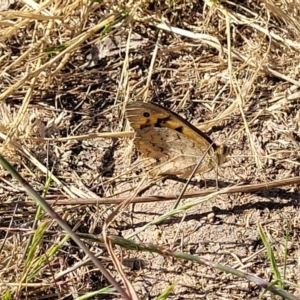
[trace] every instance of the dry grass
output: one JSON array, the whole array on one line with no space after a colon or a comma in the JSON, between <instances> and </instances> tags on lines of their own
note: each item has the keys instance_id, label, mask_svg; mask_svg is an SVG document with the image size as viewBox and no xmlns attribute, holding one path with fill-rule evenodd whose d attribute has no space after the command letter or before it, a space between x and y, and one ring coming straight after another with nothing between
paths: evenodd
<instances>
[{"instance_id":1,"label":"dry grass","mask_svg":"<svg viewBox=\"0 0 300 300\"><path fill-rule=\"evenodd\" d=\"M275 299L274 291L264 293L265 282L230 273L210 261L256 275L270 282L278 279L280 288L299 297L300 271L298 265L300 229L299 210L299 189L297 184L262 192L230 194L219 192L199 205L201 199L191 205L185 200L184 212L176 211L159 219L175 205L167 202L139 203L131 210L123 202L120 206L99 204L102 198L180 194L185 182L143 178L145 173L131 146L131 133L124 117L124 109L127 101L153 101L180 113L218 142L231 146L234 152L220 171L220 187L261 183L299 176L299 107L300 85L299 75L300 45L299 34L300 2L250 1L220 2L182 1L107 1L101 2L52 0L39 3L30 0L9 1L0 5L0 115L1 152L33 188L53 204L53 208L81 237L125 290L132 286L138 297L153 299L172 285L170 299L252 299ZM36 208L17 181L1 167L0 256L0 292L3 299L72 299L83 295L96 299L93 292L109 286L108 282L70 238L65 235L56 223ZM192 181L187 192L200 191L200 184L214 185L215 174L204 174L205 181ZM97 205L75 205L72 201L79 198L91 203L90 199L99 200ZM115 239L114 235L130 236L136 245ZM94 238L104 230L105 246ZM55 200L70 200L69 206L54 205ZM187 255L193 254L207 260L200 263ZM109 290L103 299L119 299ZM270 257L275 259L275 266L269 261ZM150 248L152 242L160 247Z\"/></svg>"}]
</instances>

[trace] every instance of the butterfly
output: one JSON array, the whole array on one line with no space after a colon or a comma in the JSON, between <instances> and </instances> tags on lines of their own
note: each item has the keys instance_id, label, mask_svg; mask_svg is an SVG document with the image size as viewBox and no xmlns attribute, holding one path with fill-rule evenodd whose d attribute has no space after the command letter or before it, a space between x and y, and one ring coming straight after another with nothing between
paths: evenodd
<instances>
[{"instance_id":1,"label":"butterfly","mask_svg":"<svg viewBox=\"0 0 300 300\"><path fill-rule=\"evenodd\" d=\"M201 159L203 159L197 169L196 173L203 173L215 168L223 163L230 152L230 148L224 145L220 146L216 145L207 135L174 112L156 104L137 101L128 103L126 107L126 116L135 133L134 143L137 149L145 156L155 160L155 166L153 174L158 175L175 175L185 178L191 174Z\"/></svg>"}]
</instances>

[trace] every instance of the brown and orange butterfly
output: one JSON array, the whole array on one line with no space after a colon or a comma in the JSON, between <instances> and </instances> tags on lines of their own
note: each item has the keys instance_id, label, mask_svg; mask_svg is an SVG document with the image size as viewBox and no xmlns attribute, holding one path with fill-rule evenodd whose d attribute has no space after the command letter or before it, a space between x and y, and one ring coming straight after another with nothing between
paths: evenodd
<instances>
[{"instance_id":1,"label":"brown and orange butterfly","mask_svg":"<svg viewBox=\"0 0 300 300\"><path fill-rule=\"evenodd\" d=\"M208 136L191 124L175 113L156 104L140 102L128 102L126 109L126 116L135 132L135 136L134 143L136 147L145 157L149 157L156 160L156 166L153 173L159 175L176 175L180 177L188 177L202 158L202 161L195 173L202 173L211 170L224 162L231 150L226 146L217 146Z\"/></svg>"}]
</instances>

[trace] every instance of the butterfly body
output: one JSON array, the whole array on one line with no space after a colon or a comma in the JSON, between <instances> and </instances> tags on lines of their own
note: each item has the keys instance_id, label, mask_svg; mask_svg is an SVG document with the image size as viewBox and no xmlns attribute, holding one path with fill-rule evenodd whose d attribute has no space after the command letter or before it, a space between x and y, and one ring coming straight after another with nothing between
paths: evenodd
<instances>
[{"instance_id":1,"label":"butterfly body","mask_svg":"<svg viewBox=\"0 0 300 300\"><path fill-rule=\"evenodd\" d=\"M218 146L206 135L201 131L175 113L155 104L140 102L132 102L127 104L126 111L126 116L135 132L135 136L134 143L136 147L144 156L152 158L156 160L157 166L154 170L156 174L165 175L177 175L181 177L186 177L190 175L200 160L203 159L197 170L197 173L202 173L214 168L224 162L230 150L226 146L222 147Z\"/></svg>"}]
</instances>

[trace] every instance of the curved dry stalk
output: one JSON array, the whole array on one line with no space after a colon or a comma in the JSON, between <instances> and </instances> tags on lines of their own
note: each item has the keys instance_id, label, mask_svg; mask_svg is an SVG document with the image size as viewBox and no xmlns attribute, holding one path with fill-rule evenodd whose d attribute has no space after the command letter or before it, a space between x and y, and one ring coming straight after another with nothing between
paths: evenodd
<instances>
[{"instance_id":1,"label":"curved dry stalk","mask_svg":"<svg viewBox=\"0 0 300 300\"><path fill-rule=\"evenodd\" d=\"M217 192L220 194L247 193L262 191L289 185L300 184L300 176L283 179L268 182L255 184L244 185L228 187L220 190L214 189L208 189L203 191L188 193L182 195L182 199L188 199L206 196ZM112 198L87 199L77 198L71 199L59 197L55 200L45 200L51 205L62 205L60 206L69 205L100 205L119 204L128 199L128 197ZM141 203L152 202L169 201L173 201L177 199L179 195L169 194L171 195L157 196L151 196L135 197L130 200L130 203ZM26 201L28 202L18 202L18 206L30 206L34 205L34 202ZM10 203L0 204L0 206L15 206L15 201Z\"/></svg>"}]
</instances>

